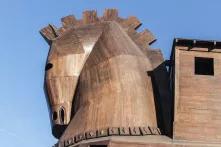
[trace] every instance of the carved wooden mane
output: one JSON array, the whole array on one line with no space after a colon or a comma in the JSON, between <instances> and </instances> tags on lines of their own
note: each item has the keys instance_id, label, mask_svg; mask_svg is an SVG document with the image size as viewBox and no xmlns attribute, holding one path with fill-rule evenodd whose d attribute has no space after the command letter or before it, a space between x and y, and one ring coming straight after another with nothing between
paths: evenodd
<instances>
[{"instance_id":1,"label":"carved wooden mane","mask_svg":"<svg viewBox=\"0 0 221 147\"><path fill-rule=\"evenodd\" d=\"M40 31L43 36L50 46L47 62L45 76L45 86L51 111L50 114L51 118L53 135L63 141L68 138L90 131L96 131L101 129L112 128L146 127L150 125L150 128L157 129L156 113L155 108L151 80L147 73L153 69L157 64L163 60L159 50L153 50L148 47L155 40L154 36L147 30L140 32L135 31L141 26L141 22L135 17L130 17L126 19L120 18L116 9L107 9L102 17L98 17L96 11L84 11L82 20L78 20L72 15L62 18L62 28L57 28L51 24ZM153 60L152 56L160 56L159 61Z\"/></svg>"}]
</instances>

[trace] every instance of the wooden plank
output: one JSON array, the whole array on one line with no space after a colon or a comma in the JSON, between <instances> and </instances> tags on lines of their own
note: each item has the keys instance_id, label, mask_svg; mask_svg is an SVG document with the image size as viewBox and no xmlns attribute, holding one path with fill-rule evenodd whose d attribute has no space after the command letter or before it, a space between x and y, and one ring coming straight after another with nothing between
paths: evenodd
<instances>
[{"instance_id":1,"label":"wooden plank","mask_svg":"<svg viewBox=\"0 0 221 147\"><path fill-rule=\"evenodd\" d=\"M116 9L106 9L104 13L103 18L105 20L110 20L108 21L112 20L116 20L118 17L118 10Z\"/></svg>"},{"instance_id":2,"label":"wooden plank","mask_svg":"<svg viewBox=\"0 0 221 147\"><path fill-rule=\"evenodd\" d=\"M57 28L56 27L52 25L48 25L48 26L43 28L43 29L40 30L40 34L41 34L48 44L51 44L52 40L56 38L57 37L56 30Z\"/></svg>"},{"instance_id":3,"label":"wooden plank","mask_svg":"<svg viewBox=\"0 0 221 147\"><path fill-rule=\"evenodd\" d=\"M64 28L73 27L76 23L77 21L74 15L71 15L61 18L62 24Z\"/></svg>"},{"instance_id":4,"label":"wooden plank","mask_svg":"<svg viewBox=\"0 0 221 147\"><path fill-rule=\"evenodd\" d=\"M135 30L139 28L142 24L138 19L137 17L132 16L130 17L127 19L126 19L121 23L123 27L132 29L136 29Z\"/></svg>"},{"instance_id":5,"label":"wooden plank","mask_svg":"<svg viewBox=\"0 0 221 147\"><path fill-rule=\"evenodd\" d=\"M87 11L83 12L83 23L86 24L94 23L98 21L97 13L94 9L93 11Z\"/></svg>"},{"instance_id":6,"label":"wooden plank","mask_svg":"<svg viewBox=\"0 0 221 147\"><path fill-rule=\"evenodd\" d=\"M145 30L139 33L139 36L137 40L135 41L138 42L140 44L147 44L145 45L150 44L156 40L154 36L153 35L149 30L145 29Z\"/></svg>"}]
</instances>

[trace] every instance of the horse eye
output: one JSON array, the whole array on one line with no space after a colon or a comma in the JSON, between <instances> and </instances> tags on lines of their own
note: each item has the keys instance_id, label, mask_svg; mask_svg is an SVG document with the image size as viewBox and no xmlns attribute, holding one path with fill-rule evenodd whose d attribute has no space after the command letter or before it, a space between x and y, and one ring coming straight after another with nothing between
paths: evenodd
<instances>
[{"instance_id":1,"label":"horse eye","mask_svg":"<svg viewBox=\"0 0 221 147\"><path fill-rule=\"evenodd\" d=\"M53 111L52 118L55 122L56 121L58 116L56 110L54 113Z\"/></svg>"},{"instance_id":2,"label":"horse eye","mask_svg":"<svg viewBox=\"0 0 221 147\"><path fill-rule=\"evenodd\" d=\"M53 64L51 63L47 63L46 67L45 68L46 71L52 68L53 66Z\"/></svg>"}]
</instances>

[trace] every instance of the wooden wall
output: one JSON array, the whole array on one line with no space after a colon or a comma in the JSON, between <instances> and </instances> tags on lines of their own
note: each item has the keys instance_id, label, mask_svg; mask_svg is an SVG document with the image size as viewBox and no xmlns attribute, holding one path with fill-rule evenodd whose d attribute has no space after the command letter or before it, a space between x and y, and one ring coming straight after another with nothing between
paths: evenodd
<instances>
[{"instance_id":1,"label":"wooden wall","mask_svg":"<svg viewBox=\"0 0 221 147\"><path fill-rule=\"evenodd\" d=\"M175 95L174 118L174 130L173 135L174 139L179 140L201 141L210 142L210 141L217 142L221 142L221 104L221 69L221 54L217 52L213 51L209 52L204 48L194 48L187 52L188 47L183 47L177 46L175 49ZM194 57L205 57L214 58L214 76L208 75L195 75L194 68Z\"/></svg>"}]
</instances>

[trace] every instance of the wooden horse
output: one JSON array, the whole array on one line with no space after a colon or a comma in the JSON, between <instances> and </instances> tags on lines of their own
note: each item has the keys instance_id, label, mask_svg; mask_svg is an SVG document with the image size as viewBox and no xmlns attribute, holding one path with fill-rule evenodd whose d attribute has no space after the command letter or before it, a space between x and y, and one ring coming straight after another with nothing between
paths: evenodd
<instances>
[{"instance_id":1,"label":"wooden horse","mask_svg":"<svg viewBox=\"0 0 221 147\"><path fill-rule=\"evenodd\" d=\"M63 141L68 138L90 131L95 131L107 128L123 128L123 133L127 133L126 129L129 128L145 127L150 126L150 128L157 129L157 123L156 110L154 102L153 89L151 79L147 73L163 61L161 51L150 49L149 45L156 40L148 29L141 32L135 31L141 26L141 22L135 17L130 17L126 19L118 17L118 12L114 9L107 9L102 17L98 17L96 11L84 11L82 20L78 20L73 16L68 16L61 19L62 23L62 28L57 28L52 25L43 28L40 32L50 46L46 67L45 78L45 88L47 95L50 108L50 114L51 118L53 135ZM83 135L81 139L85 139Z\"/></svg>"}]
</instances>

